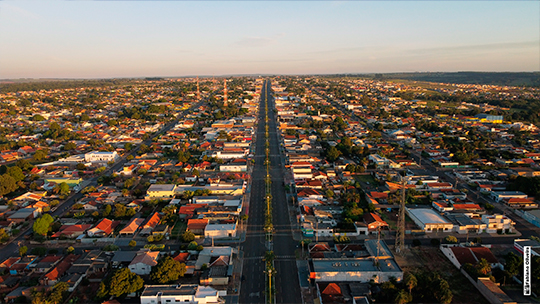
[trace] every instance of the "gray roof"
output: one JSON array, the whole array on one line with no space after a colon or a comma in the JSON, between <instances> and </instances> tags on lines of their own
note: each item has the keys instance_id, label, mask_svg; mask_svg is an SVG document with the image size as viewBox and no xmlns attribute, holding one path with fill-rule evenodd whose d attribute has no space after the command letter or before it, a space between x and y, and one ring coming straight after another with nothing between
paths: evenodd
<instances>
[{"instance_id":1,"label":"gray roof","mask_svg":"<svg viewBox=\"0 0 540 304\"><path fill-rule=\"evenodd\" d=\"M147 192L162 191L172 191L174 190L176 185L174 184L152 184L147 190Z\"/></svg>"},{"instance_id":2,"label":"gray roof","mask_svg":"<svg viewBox=\"0 0 540 304\"><path fill-rule=\"evenodd\" d=\"M16 218L23 219L27 218L30 215L37 209L34 208L22 208L24 209L20 209L10 216L9 217L9 218L14 219Z\"/></svg>"},{"instance_id":3,"label":"gray roof","mask_svg":"<svg viewBox=\"0 0 540 304\"><path fill-rule=\"evenodd\" d=\"M456 224L460 226L477 225L481 224L482 223L478 220L474 220L463 214L448 213L444 215L454 224Z\"/></svg>"},{"instance_id":4,"label":"gray roof","mask_svg":"<svg viewBox=\"0 0 540 304\"><path fill-rule=\"evenodd\" d=\"M313 268L315 272L375 272L379 271L384 272L400 272L402 271L394 259L378 259L378 267L376 264L376 260L372 258L362 259L349 259L345 258L343 259L313 259Z\"/></svg>"},{"instance_id":5,"label":"gray roof","mask_svg":"<svg viewBox=\"0 0 540 304\"><path fill-rule=\"evenodd\" d=\"M158 293L161 293L163 295L195 295L199 285L146 285L145 289L141 296L157 296Z\"/></svg>"},{"instance_id":6,"label":"gray roof","mask_svg":"<svg viewBox=\"0 0 540 304\"><path fill-rule=\"evenodd\" d=\"M111 261L114 262L130 262L133 260L137 253L137 251L116 251Z\"/></svg>"},{"instance_id":7,"label":"gray roof","mask_svg":"<svg viewBox=\"0 0 540 304\"><path fill-rule=\"evenodd\" d=\"M384 240L381 240L379 243L376 239L373 239L369 240L365 240L365 245L367 250L370 254L371 256L376 257L382 258L383 257L387 257L394 258L394 257Z\"/></svg>"}]
</instances>

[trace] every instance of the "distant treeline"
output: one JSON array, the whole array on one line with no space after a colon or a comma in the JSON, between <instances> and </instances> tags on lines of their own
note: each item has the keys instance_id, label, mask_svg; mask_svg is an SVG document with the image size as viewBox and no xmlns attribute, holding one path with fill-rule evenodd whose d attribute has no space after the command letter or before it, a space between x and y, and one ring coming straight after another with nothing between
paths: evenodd
<instances>
[{"instance_id":1,"label":"distant treeline","mask_svg":"<svg viewBox=\"0 0 540 304\"><path fill-rule=\"evenodd\" d=\"M97 80L62 80L40 81L19 82L11 83L0 83L0 92L4 93L22 91L36 91L43 90L66 89L85 87L99 87L108 86L125 85L134 83L138 79L101 79Z\"/></svg>"},{"instance_id":2,"label":"distant treeline","mask_svg":"<svg viewBox=\"0 0 540 304\"><path fill-rule=\"evenodd\" d=\"M430 82L462 84L481 84L507 86L519 86L540 87L540 72L455 72L451 73L441 72L439 73L401 73L375 74L374 78L379 80L394 79L399 79Z\"/></svg>"}]
</instances>

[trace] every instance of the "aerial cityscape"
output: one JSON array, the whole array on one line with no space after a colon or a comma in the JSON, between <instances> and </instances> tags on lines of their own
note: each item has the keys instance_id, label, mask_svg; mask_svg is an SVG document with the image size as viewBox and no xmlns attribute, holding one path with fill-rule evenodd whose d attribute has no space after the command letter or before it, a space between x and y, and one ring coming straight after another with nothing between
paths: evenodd
<instances>
[{"instance_id":1,"label":"aerial cityscape","mask_svg":"<svg viewBox=\"0 0 540 304\"><path fill-rule=\"evenodd\" d=\"M280 303L316 304L425 303L540 303L540 1L469 2L281 1L49 2L1 1L0 6L0 142L0 302L43 304L189 303L193 304Z\"/></svg>"}]
</instances>

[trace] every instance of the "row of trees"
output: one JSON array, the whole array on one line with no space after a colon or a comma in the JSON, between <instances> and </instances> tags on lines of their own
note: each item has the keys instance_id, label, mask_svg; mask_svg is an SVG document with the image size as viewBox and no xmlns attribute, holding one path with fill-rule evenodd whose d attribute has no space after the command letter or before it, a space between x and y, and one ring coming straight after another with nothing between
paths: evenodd
<instances>
[{"instance_id":1,"label":"row of trees","mask_svg":"<svg viewBox=\"0 0 540 304\"><path fill-rule=\"evenodd\" d=\"M376 300L379 302L404 304L413 301L422 303L440 303L447 304L452 302L453 294L447 281L442 276L442 275L436 272L421 271L419 272L406 274L403 281L398 283L395 279L385 282L381 286L381 292L375 295Z\"/></svg>"},{"instance_id":2,"label":"row of trees","mask_svg":"<svg viewBox=\"0 0 540 304\"><path fill-rule=\"evenodd\" d=\"M99 289L96 295L98 299L104 299L112 296L118 298L126 297L126 295L140 291L144 285L144 280L138 275L133 273L127 268L122 268L114 272L105 280L100 283ZM179 277L183 277L186 272L186 265L175 260L172 257L168 256L159 260L157 265L153 267L150 276L150 280L155 283L162 284L170 283L176 281Z\"/></svg>"}]
</instances>

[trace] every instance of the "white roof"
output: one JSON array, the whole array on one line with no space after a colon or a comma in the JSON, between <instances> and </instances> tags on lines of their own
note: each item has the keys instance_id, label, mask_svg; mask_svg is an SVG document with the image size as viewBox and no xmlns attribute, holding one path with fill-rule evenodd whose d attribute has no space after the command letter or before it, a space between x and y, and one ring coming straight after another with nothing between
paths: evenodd
<instances>
[{"instance_id":1,"label":"white roof","mask_svg":"<svg viewBox=\"0 0 540 304\"><path fill-rule=\"evenodd\" d=\"M421 208L419 209L408 209L408 212L412 214L419 220L423 223L426 224L452 224L447 220L445 219L434 211L431 209L427 209Z\"/></svg>"},{"instance_id":2,"label":"white roof","mask_svg":"<svg viewBox=\"0 0 540 304\"><path fill-rule=\"evenodd\" d=\"M215 296L219 295L218 294L217 290L212 287L208 286L203 286L199 285L196 293L195 296L198 299Z\"/></svg>"}]
</instances>

